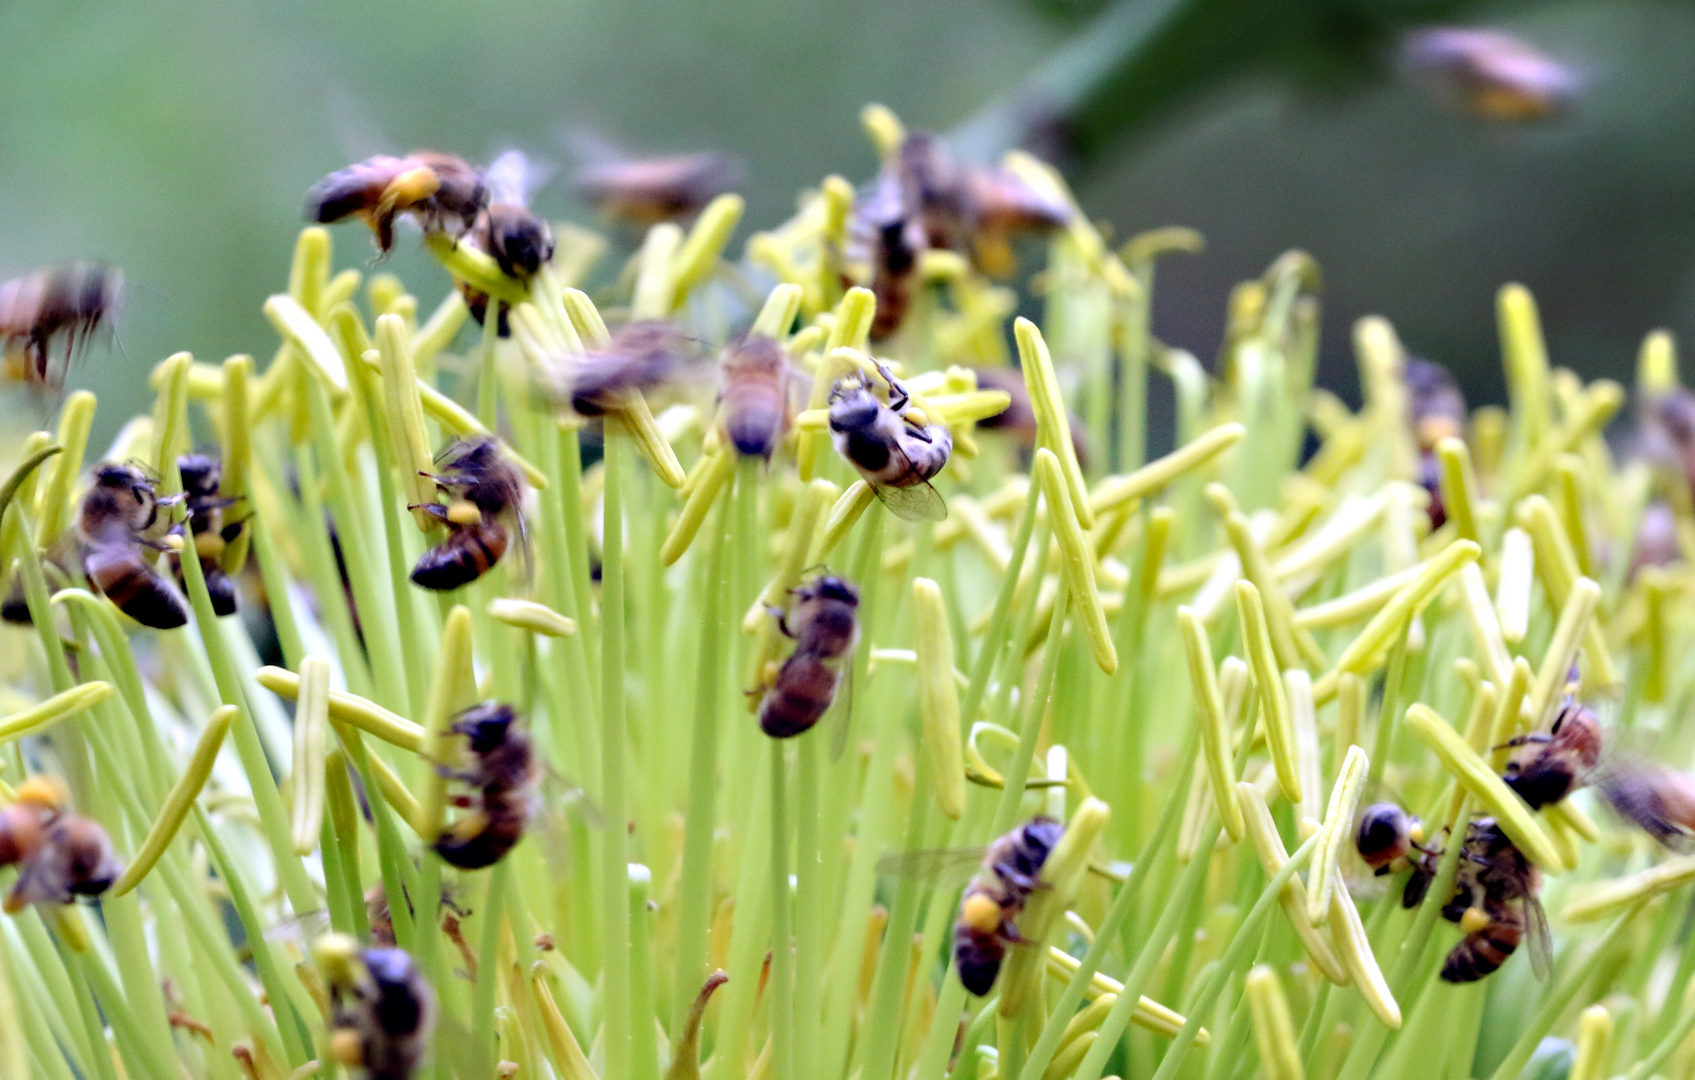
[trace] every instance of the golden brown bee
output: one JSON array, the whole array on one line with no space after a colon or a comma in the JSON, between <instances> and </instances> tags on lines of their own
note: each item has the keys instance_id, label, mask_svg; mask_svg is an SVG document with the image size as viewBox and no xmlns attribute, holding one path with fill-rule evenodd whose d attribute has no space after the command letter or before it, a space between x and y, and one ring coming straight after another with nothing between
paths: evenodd
<instances>
[{"instance_id":1,"label":"golden brown bee","mask_svg":"<svg viewBox=\"0 0 1695 1080\"><path fill-rule=\"evenodd\" d=\"M631 392L647 393L669 382L678 372L686 357L687 339L671 324L658 321L641 321L625 325L613 333L610 344L562 365L562 394L577 414L587 417L599 416L622 407Z\"/></svg>"},{"instance_id":2,"label":"golden brown bee","mask_svg":"<svg viewBox=\"0 0 1695 1080\"><path fill-rule=\"evenodd\" d=\"M1603 737L1599 719L1593 711L1569 699L1556 716L1548 733L1528 733L1512 740L1506 745L1518 747L1505 767L1504 781L1534 809L1558 802L1587 780L1601 760Z\"/></svg>"},{"instance_id":3,"label":"golden brown bee","mask_svg":"<svg viewBox=\"0 0 1695 1080\"><path fill-rule=\"evenodd\" d=\"M824 575L792 591L794 599L787 614L773 607L781 632L796 641L795 650L780 667L758 710L761 729L772 738L790 738L810 730L822 717L834 699L843 666L858 642L859 630L856 613L859 602L859 591L849 582L833 575Z\"/></svg>"},{"instance_id":4,"label":"golden brown bee","mask_svg":"<svg viewBox=\"0 0 1695 1080\"><path fill-rule=\"evenodd\" d=\"M1466 935L1450 952L1440 973L1443 981L1459 983L1476 981L1499 969L1528 937L1533 968L1538 978L1545 978L1551 967L1551 936L1539 897L1541 872L1521 853L1491 817L1472 820L1456 877L1456 891L1442 911L1444 917L1466 929Z\"/></svg>"},{"instance_id":5,"label":"golden brown bee","mask_svg":"<svg viewBox=\"0 0 1695 1080\"><path fill-rule=\"evenodd\" d=\"M65 810L62 792L51 782L34 777L19 786L17 801L0 811L0 866L19 864L19 877L4 902L4 911L13 913L32 903L69 904L80 896L94 897L104 893L122 872L104 829L95 822Z\"/></svg>"},{"instance_id":6,"label":"golden brown bee","mask_svg":"<svg viewBox=\"0 0 1695 1080\"><path fill-rule=\"evenodd\" d=\"M455 717L450 730L467 737L472 764L464 770L443 769L443 774L473 787L474 793L456 800L470 810L437 839L434 849L444 861L461 869L478 869L493 865L522 838L536 802L536 788L540 774L529 736L516 725L515 711L508 705L490 702L471 707Z\"/></svg>"},{"instance_id":7,"label":"golden brown bee","mask_svg":"<svg viewBox=\"0 0 1695 1080\"><path fill-rule=\"evenodd\" d=\"M1008 945L1020 942L1016 921L1032 893L1039 887L1042 867L1063 833L1062 823L1039 816L992 842L979 872L963 895L959 917L954 928L954 958L962 985L970 992L983 997L990 991L998 975Z\"/></svg>"},{"instance_id":8,"label":"golden brown bee","mask_svg":"<svg viewBox=\"0 0 1695 1080\"><path fill-rule=\"evenodd\" d=\"M415 585L437 591L451 591L475 581L501 560L509 545L513 528L522 536L524 527L520 510L523 494L521 474L502 454L496 441L488 437L456 441L438 457L442 474L427 474L452 500L449 504L425 503L420 507L449 526L449 537L420 556L410 578Z\"/></svg>"},{"instance_id":9,"label":"golden brown bee","mask_svg":"<svg viewBox=\"0 0 1695 1080\"><path fill-rule=\"evenodd\" d=\"M750 334L726 348L722 363L722 382L718 397L721 431L740 455L769 460L791 423L790 370L782 345L764 334Z\"/></svg>"},{"instance_id":10,"label":"golden brown bee","mask_svg":"<svg viewBox=\"0 0 1695 1080\"><path fill-rule=\"evenodd\" d=\"M890 402L886 406L871 390L865 378L856 374L839 381L831 392L828 418L834 444L839 453L853 465L893 514L907 521L944 520L947 513L945 503L929 482L946 465L953 448L952 434L945 425L933 422L919 428L907 415L909 400L905 387L884 368L879 369L889 389Z\"/></svg>"},{"instance_id":11,"label":"golden brown bee","mask_svg":"<svg viewBox=\"0 0 1695 1080\"><path fill-rule=\"evenodd\" d=\"M641 227L662 221L690 217L737 182L739 170L731 159L718 153L703 152L648 159L603 162L586 166L577 172L574 182L579 193L605 215Z\"/></svg>"},{"instance_id":12,"label":"golden brown bee","mask_svg":"<svg viewBox=\"0 0 1695 1080\"><path fill-rule=\"evenodd\" d=\"M486 173L490 204L478 216L467 238L468 243L493 257L503 273L525 284L554 256L555 242L548 223L528 209L529 191L534 186L536 173L522 152L513 150L499 156ZM489 299L486 294L461 281L458 286L472 315L480 325L484 320ZM498 310L498 334L506 337L509 332L506 307L502 303Z\"/></svg>"},{"instance_id":13,"label":"golden brown bee","mask_svg":"<svg viewBox=\"0 0 1695 1080\"><path fill-rule=\"evenodd\" d=\"M1695 849L1695 777L1658 765L1643 763L1611 766L1599 779L1598 787L1616 811L1639 826L1658 842L1674 851L1685 853Z\"/></svg>"},{"instance_id":14,"label":"golden brown bee","mask_svg":"<svg viewBox=\"0 0 1695 1080\"><path fill-rule=\"evenodd\" d=\"M77 528L85 569L91 582L123 612L143 625L159 629L173 629L187 624L190 607L180 592L145 557L144 548L169 550L168 546L149 535L160 522L155 484L138 467L106 462L95 469L94 482L81 504Z\"/></svg>"},{"instance_id":15,"label":"golden brown bee","mask_svg":"<svg viewBox=\"0 0 1695 1080\"><path fill-rule=\"evenodd\" d=\"M99 263L78 263L59 266L0 283L0 343L5 347L4 373L14 380L55 389L62 386L70 363L80 348L103 321L115 314L121 302L123 272ZM52 342L61 336L64 340L64 363L54 372L51 363Z\"/></svg>"},{"instance_id":16,"label":"golden brown bee","mask_svg":"<svg viewBox=\"0 0 1695 1080\"><path fill-rule=\"evenodd\" d=\"M435 1015L435 995L407 953L397 948L367 948L329 980L331 1006L328 1057L347 1068L362 1070L367 1080L408 1080L420 1065L429 1046Z\"/></svg>"},{"instance_id":17,"label":"golden brown bee","mask_svg":"<svg viewBox=\"0 0 1695 1080\"><path fill-rule=\"evenodd\" d=\"M214 459L199 453L179 456L178 466L182 481L191 537L198 556L213 609L219 617L234 614L237 608L236 585L223 569L220 558L224 545L241 529L239 524L224 527L221 512L235 500L220 497L221 465ZM179 554L174 557L176 579L181 587L183 579Z\"/></svg>"},{"instance_id":18,"label":"golden brown bee","mask_svg":"<svg viewBox=\"0 0 1695 1080\"><path fill-rule=\"evenodd\" d=\"M1452 27L1435 27L1408 33L1401 46L1401 61L1407 72L1461 109L1481 119L1512 122L1542 121L1567 113L1574 105L1581 80L1575 70L1516 37L1499 31Z\"/></svg>"},{"instance_id":19,"label":"golden brown bee","mask_svg":"<svg viewBox=\"0 0 1695 1080\"><path fill-rule=\"evenodd\" d=\"M489 195L482 174L457 156L421 150L403 157L377 155L331 174L312 186L306 197L305 216L310 222L333 223L358 214L374 231L381 254L386 255L392 247L394 219L403 214L411 214L427 232L444 231L449 221L458 220L461 235L473 226Z\"/></svg>"}]
</instances>

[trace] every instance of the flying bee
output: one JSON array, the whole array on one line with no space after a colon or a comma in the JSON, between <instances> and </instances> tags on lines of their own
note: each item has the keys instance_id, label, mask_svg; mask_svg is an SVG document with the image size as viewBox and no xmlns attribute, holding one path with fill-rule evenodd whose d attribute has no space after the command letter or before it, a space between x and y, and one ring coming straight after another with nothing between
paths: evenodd
<instances>
[{"instance_id":1,"label":"flying bee","mask_svg":"<svg viewBox=\"0 0 1695 1080\"><path fill-rule=\"evenodd\" d=\"M960 249L966 234L966 212L963 174L943 143L934 135L916 133L908 135L892 159L887 160L867 196L855 205L850 223L850 238L870 267L870 286L877 300L869 336L880 341L892 336L904 320L918 285L917 264L925 249Z\"/></svg>"},{"instance_id":2,"label":"flying bee","mask_svg":"<svg viewBox=\"0 0 1695 1080\"><path fill-rule=\"evenodd\" d=\"M1507 745L1517 748L1505 767L1504 781L1534 809L1558 802L1587 781L1600 762L1603 738L1599 719L1593 711L1569 699L1559 711L1548 733L1530 733L1513 738Z\"/></svg>"},{"instance_id":3,"label":"flying bee","mask_svg":"<svg viewBox=\"0 0 1695 1080\"><path fill-rule=\"evenodd\" d=\"M168 546L150 536L160 522L159 501L154 483L135 466L107 462L96 467L93 485L82 500L77 523L78 537L82 547L84 567L91 582L121 610L141 624L158 629L173 629L187 624L189 609L185 599L144 555L145 547L168 551Z\"/></svg>"},{"instance_id":4,"label":"flying bee","mask_svg":"<svg viewBox=\"0 0 1695 1080\"><path fill-rule=\"evenodd\" d=\"M676 375L685 360L687 339L672 325L659 321L640 321L625 325L614 332L607 346L562 364L557 372L561 394L579 416L594 417L623 408L631 393L648 393L664 385Z\"/></svg>"},{"instance_id":5,"label":"flying bee","mask_svg":"<svg viewBox=\"0 0 1695 1080\"><path fill-rule=\"evenodd\" d=\"M1551 119L1569 112L1575 104L1581 81L1578 72L1519 38L1499 31L1452 27L1434 27L1410 32L1401 43L1400 60L1407 73L1459 108L1483 120L1523 123Z\"/></svg>"},{"instance_id":6,"label":"flying bee","mask_svg":"<svg viewBox=\"0 0 1695 1080\"><path fill-rule=\"evenodd\" d=\"M907 415L909 398L904 386L880 365L879 370L889 389L890 404L885 405L871 390L865 377L856 373L841 380L831 390L828 422L837 451L852 464L896 517L909 521L938 521L946 518L946 504L929 482L946 464L953 448L952 434L946 426L932 421L920 428Z\"/></svg>"},{"instance_id":7,"label":"flying bee","mask_svg":"<svg viewBox=\"0 0 1695 1080\"><path fill-rule=\"evenodd\" d=\"M1466 929L1466 936L1449 952L1440 974L1443 981L1459 983L1476 981L1498 970L1527 938L1533 968L1538 978L1546 978L1551 968L1551 935L1539 897L1542 875L1490 816L1470 822L1452 899L1441 909L1444 917Z\"/></svg>"},{"instance_id":8,"label":"flying bee","mask_svg":"<svg viewBox=\"0 0 1695 1080\"><path fill-rule=\"evenodd\" d=\"M182 481L189 528L215 615L224 616L234 614L238 605L235 583L224 571L220 559L225 544L239 532L240 524L223 525L222 511L236 500L220 497L221 465L214 459L197 453L179 456L178 466ZM174 559L178 585L184 587L179 553Z\"/></svg>"},{"instance_id":9,"label":"flying bee","mask_svg":"<svg viewBox=\"0 0 1695 1080\"><path fill-rule=\"evenodd\" d=\"M731 159L718 153L705 152L636 160L615 160L586 165L574 176L575 189L603 215L638 226L647 226L661 221L691 218L711 200L737 183L739 170Z\"/></svg>"},{"instance_id":10,"label":"flying bee","mask_svg":"<svg viewBox=\"0 0 1695 1080\"><path fill-rule=\"evenodd\" d=\"M524 525L520 509L523 496L522 475L502 454L495 439L485 437L454 442L439 457L442 474L426 474L453 500L449 504L431 503L415 505L448 525L448 538L421 555L410 577L414 584L436 591L449 591L470 584L496 565L507 551L513 528L524 536Z\"/></svg>"},{"instance_id":11,"label":"flying bee","mask_svg":"<svg viewBox=\"0 0 1695 1080\"><path fill-rule=\"evenodd\" d=\"M470 811L445 830L434 846L439 857L459 869L480 869L494 864L522 838L536 801L536 788L540 773L529 736L516 725L516 714L510 706L491 702L471 707L455 717L450 730L466 737L473 763L462 771L443 767L443 774L474 788L474 794L458 799Z\"/></svg>"},{"instance_id":12,"label":"flying bee","mask_svg":"<svg viewBox=\"0 0 1695 1080\"><path fill-rule=\"evenodd\" d=\"M772 738L791 738L811 729L831 706L841 677L841 669L857 644L860 633L856 614L860 599L857 588L843 578L826 574L792 591L793 599L788 612L770 608L782 633L796 641L795 651L783 662L759 706L760 728Z\"/></svg>"},{"instance_id":13,"label":"flying bee","mask_svg":"<svg viewBox=\"0 0 1695 1080\"><path fill-rule=\"evenodd\" d=\"M1602 793L1617 812L1640 827L1659 843L1676 852L1685 853L1695 850L1695 777L1656 764L1635 763L1610 766L1600 778L1598 785Z\"/></svg>"},{"instance_id":14,"label":"flying bee","mask_svg":"<svg viewBox=\"0 0 1695 1080\"><path fill-rule=\"evenodd\" d=\"M374 948L356 952L352 940L336 934L321 940L316 950L330 993L328 1058L345 1067L362 1070L367 1080L408 1080L418 1068L429 1046L435 1018L434 993L408 954L398 948Z\"/></svg>"},{"instance_id":15,"label":"flying bee","mask_svg":"<svg viewBox=\"0 0 1695 1080\"><path fill-rule=\"evenodd\" d=\"M1435 447L1443 438L1463 436L1467 416L1467 405L1456 380L1444 365L1409 355L1404 363L1404 377L1408 398L1408 416L1419 456L1419 481L1430 497L1428 508L1433 530L1442 526L1447 520L1440 487L1441 470Z\"/></svg>"},{"instance_id":16,"label":"flying bee","mask_svg":"<svg viewBox=\"0 0 1695 1080\"><path fill-rule=\"evenodd\" d=\"M450 221L458 220L460 236L472 228L489 197L483 175L462 159L452 155L421 150L403 157L379 155L332 173L312 186L306 195L305 215L308 221L330 224L358 214L372 229L383 257L392 249L394 220L402 214L411 214L427 232L445 231Z\"/></svg>"},{"instance_id":17,"label":"flying bee","mask_svg":"<svg viewBox=\"0 0 1695 1080\"><path fill-rule=\"evenodd\" d=\"M965 173L966 196L971 228L971 254L973 262L983 273L996 278L1010 277L1017 267L1010 244L1012 236L1022 233L1046 233L1067 225L1075 217L1072 207L1058 196L1038 189L1013 172L1000 167L971 168Z\"/></svg>"},{"instance_id":18,"label":"flying bee","mask_svg":"<svg viewBox=\"0 0 1695 1080\"><path fill-rule=\"evenodd\" d=\"M77 262L59 266L0 283L0 343L4 349L4 374L14 380L52 389L61 388L70 364L87 338L116 313L121 303L123 278L121 270L98 263ZM64 339L64 363L52 371L51 356L54 339Z\"/></svg>"},{"instance_id":19,"label":"flying bee","mask_svg":"<svg viewBox=\"0 0 1695 1080\"><path fill-rule=\"evenodd\" d=\"M19 875L3 906L11 914L32 903L68 904L80 896L93 897L104 893L122 872L103 827L66 809L63 790L55 782L33 776L18 787L16 801L0 810L0 866L20 865Z\"/></svg>"},{"instance_id":20,"label":"flying bee","mask_svg":"<svg viewBox=\"0 0 1695 1080\"><path fill-rule=\"evenodd\" d=\"M521 151L513 150L502 154L491 164L486 174L489 204L478 216L467 238L468 243L491 256L505 275L527 284L554 255L555 243L549 224L529 209L529 194L538 181L538 174ZM480 325L485 319L489 296L462 281L457 284L472 315ZM498 309L498 334L506 337L509 332L506 307L503 303Z\"/></svg>"},{"instance_id":21,"label":"flying bee","mask_svg":"<svg viewBox=\"0 0 1695 1080\"><path fill-rule=\"evenodd\" d=\"M750 334L726 348L722 363L722 382L718 397L722 433L741 455L769 459L791 424L790 368L782 346L772 338L762 334Z\"/></svg>"},{"instance_id":22,"label":"flying bee","mask_svg":"<svg viewBox=\"0 0 1695 1080\"><path fill-rule=\"evenodd\" d=\"M41 777L31 777L17 787L15 801L0 808L0 867L25 863L34 857L42 847L49 821L64 809L64 793L58 785Z\"/></svg>"},{"instance_id":23,"label":"flying bee","mask_svg":"<svg viewBox=\"0 0 1695 1080\"><path fill-rule=\"evenodd\" d=\"M1040 871L1064 831L1061 822L1039 816L994 841L988 848L982 867L962 897L959 917L954 928L954 959L962 983L967 990L979 996L987 995L995 982L1009 944L1021 942L1016 922L1031 894L1041 886Z\"/></svg>"}]
</instances>

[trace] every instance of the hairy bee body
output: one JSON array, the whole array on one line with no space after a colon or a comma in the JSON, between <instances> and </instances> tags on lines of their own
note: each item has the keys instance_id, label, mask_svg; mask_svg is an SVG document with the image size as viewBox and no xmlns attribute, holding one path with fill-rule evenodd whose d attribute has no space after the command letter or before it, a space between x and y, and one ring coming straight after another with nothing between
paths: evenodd
<instances>
[{"instance_id":1,"label":"hairy bee body","mask_svg":"<svg viewBox=\"0 0 1695 1080\"><path fill-rule=\"evenodd\" d=\"M962 983L969 992L981 996L988 994L997 977L1008 945L1021 941L1015 923L1032 893L1040 886L1040 871L1063 833L1063 825L1051 819L1039 816L992 842L985 856L983 867L962 897L960 916L954 927L954 959Z\"/></svg>"},{"instance_id":2,"label":"hairy bee body","mask_svg":"<svg viewBox=\"0 0 1695 1080\"><path fill-rule=\"evenodd\" d=\"M1600 721L1593 711L1575 702L1569 702L1561 708L1548 734L1535 733L1518 737L1509 744L1518 747L1507 765L1503 781L1535 809L1561 801L1573 790L1584 783L1600 762L1603 743Z\"/></svg>"},{"instance_id":3,"label":"hairy bee body","mask_svg":"<svg viewBox=\"0 0 1695 1080\"><path fill-rule=\"evenodd\" d=\"M723 434L740 455L769 459L790 425L789 374L787 360L780 345L773 338L760 334L752 334L727 348L722 363L722 385L719 395L720 423Z\"/></svg>"},{"instance_id":4,"label":"hairy bee body","mask_svg":"<svg viewBox=\"0 0 1695 1080\"><path fill-rule=\"evenodd\" d=\"M431 477L454 501L450 504L426 503L421 508L448 525L450 531L446 539L423 554L412 571L411 580L422 588L446 592L474 582L501 560L510 544L509 522L518 519L522 496L522 479L516 468L504 458L496 441L487 437L457 441L442 454L442 473Z\"/></svg>"},{"instance_id":5,"label":"hairy bee body","mask_svg":"<svg viewBox=\"0 0 1695 1080\"><path fill-rule=\"evenodd\" d=\"M920 428L906 418L907 395L901 385L884 371L890 390L891 404L883 404L861 378L849 377L832 388L828 421L836 450L849 461L891 510L905 520L940 520L946 516L945 504L928 482L944 468L954 447L951 433L945 425L932 423Z\"/></svg>"},{"instance_id":6,"label":"hairy bee body","mask_svg":"<svg viewBox=\"0 0 1695 1080\"><path fill-rule=\"evenodd\" d=\"M1440 972L1441 979L1451 983L1463 983L1477 981L1499 969L1519 947L1526 935L1525 918L1517 906L1495 897L1488 897L1480 910L1488 920L1482 927L1467 934L1449 953Z\"/></svg>"},{"instance_id":7,"label":"hairy bee body","mask_svg":"<svg viewBox=\"0 0 1695 1080\"><path fill-rule=\"evenodd\" d=\"M159 520L156 487L137 467L107 462L96 469L94 483L81 503L77 525L85 570L92 583L121 610L141 624L158 629L173 629L187 624L189 609L184 596L143 556L143 539Z\"/></svg>"},{"instance_id":8,"label":"hairy bee body","mask_svg":"<svg viewBox=\"0 0 1695 1080\"><path fill-rule=\"evenodd\" d=\"M32 903L67 904L79 897L95 897L105 892L122 872L104 829L94 821L67 811L59 785L34 777L19 786L16 801L0 810L0 866L19 865L18 879L4 901L4 910L11 914Z\"/></svg>"},{"instance_id":9,"label":"hairy bee body","mask_svg":"<svg viewBox=\"0 0 1695 1080\"><path fill-rule=\"evenodd\" d=\"M526 733L515 727L516 715L510 705L486 703L465 710L455 718L450 730L467 737L473 764L463 771L443 770L444 774L461 781L473 789L469 813L442 834L435 844L436 853L446 862L461 869L479 869L496 863L522 838L532 812L539 773L531 741Z\"/></svg>"},{"instance_id":10,"label":"hairy bee body","mask_svg":"<svg viewBox=\"0 0 1695 1080\"><path fill-rule=\"evenodd\" d=\"M82 343L107 319L114 314L121 303L123 272L104 264L76 262L44 270L0 283L0 341L6 353L5 373L18 380L52 388L62 386L66 369ZM56 372L51 371L52 341L62 336L65 342L63 366Z\"/></svg>"},{"instance_id":11,"label":"hairy bee body","mask_svg":"<svg viewBox=\"0 0 1695 1080\"><path fill-rule=\"evenodd\" d=\"M830 707L841 677L840 668L857 643L859 632L856 612L859 602L858 589L842 578L826 575L796 589L789 613L780 616L779 629L797 642L795 650L779 669L775 680L762 699L759 711L760 728L772 738L790 738L810 730Z\"/></svg>"},{"instance_id":12,"label":"hairy bee body","mask_svg":"<svg viewBox=\"0 0 1695 1080\"><path fill-rule=\"evenodd\" d=\"M1442 909L1443 918L1467 928L1468 933L1447 956L1441 976L1446 982L1472 982L1496 971L1527 938L1532 944L1531 955L1540 977L1544 972L1550 951L1546 918L1540 903L1541 872L1523 855L1493 818L1483 817L1470 822L1455 882L1455 892ZM1482 920L1474 929L1468 923Z\"/></svg>"},{"instance_id":13,"label":"hairy bee body","mask_svg":"<svg viewBox=\"0 0 1695 1080\"><path fill-rule=\"evenodd\" d=\"M341 1064L361 1069L368 1080L408 1080L423 1061L434 1025L435 1005L433 993L408 954L397 948L372 948L360 953L359 975L348 985L334 984L331 989L331 1056Z\"/></svg>"},{"instance_id":14,"label":"hairy bee body","mask_svg":"<svg viewBox=\"0 0 1695 1080\"><path fill-rule=\"evenodd\" d=\"M449 221L458 220L461 234L470 229L487 201L487 189L481 173L457 156L424 150L402 157L378 155L334 172L312 186L306 197L306 219L320 223L333 223L358 214L374 231L381 253L386 254L393 246L393 224L398 215L411 214L427 232L444 231Z\"/></svg>"},{"instance_id":15,"label":"hairy bee body","mask_svg":"<svg viewBox=\"0 0 1695 1080\"><path fill-rule=\"evenodd\" d=\"M627 324L614 332L608 345L561 365L559 391L578 415L586 417L600 416L623 407L631 393L653 391L668 382L676 373L685 359L685 339L673 325L658 321L639 321Z\"/></svg>"},{"instance_id":16,"label":"hairy bee body","mask_svg":"<svg viewBox=\"0 0 1695 1080\"><path fill-rule=\"evenodd\" d=\"M190 531L214 611L219 617L234 614L237 609L236 585L223 569L220 557L225 541L222 510L230 502L220 496L221 466L215 459L199 454L179 456L178 466L182 481ZM173 560L176 564L176 579L185 592L179 555Z\"/></svg>"}]
</instances>

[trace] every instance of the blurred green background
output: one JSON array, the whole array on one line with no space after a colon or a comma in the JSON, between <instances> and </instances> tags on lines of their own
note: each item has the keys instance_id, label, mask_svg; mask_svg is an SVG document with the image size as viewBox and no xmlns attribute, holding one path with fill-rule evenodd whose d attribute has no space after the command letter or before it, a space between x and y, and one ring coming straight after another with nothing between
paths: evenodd
<instances>
[{"instance_id":1,"label":"blurred green background","mask_svg":"<svg viewBox=\"0 0 1695 1080\"><path fill-rule=\"evenodd\" d=\"M1454 366L1476 400L1501 397L1492 298L1501 281L1524 280L1540 298L1554 360L1589 375L1626 375L1643 332L1660 324L1688 334L1695 319L1695 5L1609 0L1483 6L1448 0L1123 0L1114 8L1062 0L869 0L857 4L504 0L373 5L140 0L121 5L28 1L0 9L0 37L12 42L0 78L0 276L73 257L104 258L125 267L131 287L117 352L97 345L71 379L102 394L100 440L144 401L146 371L178 348L210 361L245 350L267 361L276 341L258 306L284 284L303 193L312 180L358 156L428 145L484 161L511 144L568 168L564 131L586 127L646 152L722 148L745 162L749 225L769 226L790 212L797 190L832 171L863 181L876 165L856 119L865 101L886 102L913 127L953 130L999 100L1003 117L1026 114L1025 79L1080 83L1064 113L1076 152L1065 163L1085 206L1124 235L1161 224L1191 225L1209 238L1205 255L1166 262L1157 295L1156 332L1209 358L1219 341L1226 290L1293 245L1310 249L1326 269L1325 381L1351 398L1354 380L1347 328L1362 313L1388 314L1412 348ZM1397 74L1389 56L1399 28L1435 19L1504 26L1581 68L1587 81L1575 116L1546 126L1502 127L1451 112ZM449 287L440 269L405 249L391 263L429 306ZM338 229L338 264L361 265L372 252L364 229ZM553 215L590 218L558 178L536 201ZM13 390L0 406L38 425L44 406Z\"/></svg>"}]
</instances>

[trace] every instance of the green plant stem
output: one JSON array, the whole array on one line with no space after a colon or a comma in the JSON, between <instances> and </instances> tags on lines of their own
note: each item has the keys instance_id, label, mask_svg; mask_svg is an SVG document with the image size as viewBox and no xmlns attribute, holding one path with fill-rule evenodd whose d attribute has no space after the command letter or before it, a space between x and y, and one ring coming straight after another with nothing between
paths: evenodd
<instances>
[{"instance_id":1,"label":"green plant stem","mask_svg":"<svg viewBox=\"0 0 1695 1080\"><path fill-rule=\"evenodd\" d=\"M916 874L899 879L871 988L861 1048L862 1067L859 1071L863 1080L886 1080L893 1075L899 1043L899 1009L906 982L906 972L911 954L911 940L921 893L926 883ZM930 777L927 757L919 754L903 851L921 851L928 835L928 814L933 800L928 796Z\"/></svg>"},{"instance_id":2,"label":"green plant stem","mask_svg":"<svg viewBox=\"0 0 1695 1080\"><path fill-rule=\"evenodd\" d=\"M819 1047L821 981L823 960L823 920L820 892L820 854L818 844L821 735L813 731L797 739L798 772L796 788L795 917L796 927L794 1005L794 1077L815 1077Z\"/></svg>"},{"instance_id":3,"label":"green plant stem","mask_svg":"<svg viewBox=\"0 0 1695 1080\"><path fill-rule=\"evenodd\" d=\"M772 817L770 853L772 920L772 962L768 996L773 1049L773 1077L777 1080L795 1080L794 979L793 931L791 926L792 902L789 867L789 802L787 778L786 741L772 739L769 745L771 785Z\"/></svg>"},{"instance_id":4,"label":"green plant stem","mask_svg":"<svg viewBox=\"0 0 1695 1080\"><path fill-rule=\"evenodd\" d=\"M478 960L478 976L473 988L471 1019L475 1050L474 1059L487 1075L493 1075L497 1061L497 1045L494 1012L496 990L500 981L499 946L501 925L504 917L503 906L509 886L512 859L506 858L496 862L487 874L486 891L482 909L477 913L482 918Z\"/></svg>"},{"instance_id":5,"label":"green plant stem","mask_svg":"<svg viewBox=\"0 0 1695 1080\"><path fill-rule=\"evenodd\" d=\"M629 815L626 797L625 633L624 503L629 481L629 435L618 421L609 420L605 426L605 467L601 633L602 688L601 705L601 803L608 825L602 835L602 923L605 947L602 974L604 1004L606 1076L629 1076L632 1027L629 1000L629 915L627 903L627 822Z\"/></svg>"}]
</instances>

